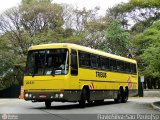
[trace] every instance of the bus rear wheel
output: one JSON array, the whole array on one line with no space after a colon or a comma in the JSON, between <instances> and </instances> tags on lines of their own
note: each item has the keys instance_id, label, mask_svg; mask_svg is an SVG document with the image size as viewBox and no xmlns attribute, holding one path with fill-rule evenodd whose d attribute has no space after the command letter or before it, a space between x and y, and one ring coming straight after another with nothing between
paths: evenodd
<instances>
[{"instance_id":1,"label":"bus rear wheel","mask_svg":"<svg viewBox=\"0 0 160 120\"><path fill-rule=\"evenodd\" d=\"M124 103L126 103L128 99L128 93L129 95L128 87L126 87L124 93L122 101Z\"/></svg>"},{"instance_id":2,"label":"bus rear wheel","mask_svg":"<svg viewBox=\"0 0 160 120\"><path fill-rule=\"evenodd\" d=\"M45 101L45 105L47 109L50 108L51 108L51 101Z\"/></svg>"},{"instance_id":3,"label":"bus rear wheel","mask_svg":"<svg viewBox=\"0 0 160 120\"><path fill-rule=\"evenodd\" d=\"M87 97L87 93L86 89L82 89L80 98L79 102L79 106L82 108L84 108L86 105Z\"/></svg>"},{"instance_id":4,"label":"bus rear wheel","mask_svg":"<svg viewBox=\"0 0 160 120\"><path fill-rule=\"evenodd\" d=\"M121 103L123 100L124 95L123 92L123 88L120 88L117 95L117 96L118 97L113 100L117 103Z\"/></svg>"}]
</instances>

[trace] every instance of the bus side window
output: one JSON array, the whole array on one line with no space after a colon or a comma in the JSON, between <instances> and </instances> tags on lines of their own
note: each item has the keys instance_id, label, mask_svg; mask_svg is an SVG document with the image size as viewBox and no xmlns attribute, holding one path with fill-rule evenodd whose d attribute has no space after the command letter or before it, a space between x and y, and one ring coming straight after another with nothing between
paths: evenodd
<instances>
[{"instance_id":1,"label":"bus side window","mask_svg":"<svg viewBox=\"0 0 160 120\"><path fill-rule=\"evenodd\" d=\"M136 64L131 64L131 72L132 74L136 74Z\"/></svg>"},{"instance_id":2,"label":"bus side window","mask_svg":"<svg viewBox=\"0 0 160 120\"><path fill-rule=\"evenodd\" d=\"M77 54L76 50L71 50L71 75L75 75L74 76L78 75L78 71L77 58Z\"/></svg>"},{"instance_id":3,"label":"bus side window","mask_svg":"<svg viewBox=\"0 0 160 120\"><path fill-rule=\"evenodd\" d=\"M113 59L113 70L116 71L117 71L117 60Z\"/></svg>"},{"instance_id":4,"label":"bus side window","mask_svg":"<svg viewBox=\"0 0 160 120\"><path fill-rule=\"evenodd\" d=\"M90 55L91 59L91 67L94 69L98 68L99 61L98 60L98 56L93 54Z\"/></svg>"},{"instance_id":5,"label":"bus side window","mask_svg":"<svg viewBox=\"0 0 160 120\"><path fill-rule=\"evenodd\" d=\"M121 72L125 72L125 65L123 64L125 64L122 60L120 63Z\"/></svg>"},{"instance_id":6,"label":"bus side window","mask_svg":"<svg viewBox=\"0 0 160 120\"><path fill-rule=\"evenodd\" d=\"M136 64L133 65L134 74L137 74L137 71Z\"/></svg>"},{"instance_id":7,"label":"bus side window","mask_svg":"<svg viewBox=\"0 0 160 120\"><path fill-rule=\"evenodd\" d=\"M85 68L90 68L91 64L90 66L90 54L86 52L81 51L78 52L79 54L78 53L79 57L79 66Z\"/></svg>"},{"instance_id":8,"label":"bus side window","mask_svg":"<svg viewBox=\"0 0 160 120\"><path fill-rule=\"evenodd\" d=\"M121 71L120 64L121 61L118 61L117 59L117 71L120 72Z\"/></svg>"},{"instance_id":9,"label":"bus side window","mask_svg":"<svg viewBox=\"0 0 160 120\"><path fill-rule=\"evenodd\" d=\"M117 71L117 61L114 59L110 59L110 70L113 71Z\"/></svg>"},{"instance_id":10,"label":"bus side window","mask_svg":"<svg viewBox=\"0 0 160 120\"><path fill-rule=\"evenodd\" d=\"M110 71L113 71L113 66L114 62L113 64L113 59L109 59L109 66L110 64L109 68L110 66Z\"/></svg>"},{"instance_id":11,"label":"bus side window","mask_svg":"<svg viewBox=\"0 0 160 120\"><path fill-rule=\"evenodd\" d=\"M101 67L102 70L106 70L106 66L105 59L104 57L100 57Z\"/></svg>"},{"instance_id":12,"label":"bus side window","mask_svg":"<svg viewBox=\"0 0 160 120\"><path fill-rule=\"evenodd\" d=\"M130 73L131 69L130 67L130 63L126 62L125 63L125 73Z\"/></svg>"}]
</instances>

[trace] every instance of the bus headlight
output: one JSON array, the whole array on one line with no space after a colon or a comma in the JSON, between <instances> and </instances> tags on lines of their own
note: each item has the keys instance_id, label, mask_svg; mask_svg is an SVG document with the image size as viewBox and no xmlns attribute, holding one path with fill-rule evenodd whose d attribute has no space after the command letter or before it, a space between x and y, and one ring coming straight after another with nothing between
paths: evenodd
<instances>
[{"instance_id":1,"label":"bus headlight","mask_svg":"<svg viewBox=\"0 0 160 120\"><path fill-rule=\"evenodd\" d=\"M25 95L26 98L29 96L27 92Z\"/></svg>"},{"instance_id":2,"label":"bus headlight","mask_svg":"<svg viewBox=\"0 0 160 120\"><path fill-rule=\"evenodd\" d=\"M63 99L63 93L62 93L59 95L61 99L62 97Z\"/></svg>"}]
</instances>

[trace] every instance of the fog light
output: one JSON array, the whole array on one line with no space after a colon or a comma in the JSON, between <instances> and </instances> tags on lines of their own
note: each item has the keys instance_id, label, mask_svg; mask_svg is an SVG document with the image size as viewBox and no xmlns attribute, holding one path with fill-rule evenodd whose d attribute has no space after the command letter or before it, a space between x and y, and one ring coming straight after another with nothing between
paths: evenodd
<instances>
[{"instance_id":1,"label":"fog light","mask_svg":"<svg viewBox=\"0 0 160 120\"><path fill-rule=\"evenodd\" d=\"M58 98L58 94L55 94L55 98Z\"/></svg>"},{"instance_id":2,"label":"fog light","mask_svg":"<svg viewBox=\"0 0 160 120\"><path fill-rule=\"evenodd\" d=\"M29 94L29 98L33 97L32 96L32 94Z\"/></svg>"},{"instance_id":3,"label":"fog light","mask_svg":"<svg viewBox=\"0 0 160 120\"><path fill-rule=\"evenodd\" d=\"M28 93L27 94L26 92L25 97L28 97Z\"/></svg>"},{"instance_id":4,"label":"fog light","mask_svg":"<svg viewBox=\"0 0 160 120\"><path fill-rule=\"evenodd\" d=\"M61 93L60 96L60 98L63 98L63 93Z\"/></svg>"},{"instance_id":5,"label":"fog light","mask_svg":"<svg viewBox=\"0 0 160 120\"><path fill-rule=\"evenodd\" d=\"M53 96L50 97L53 98Z\"/></svg>"}]
</instances>

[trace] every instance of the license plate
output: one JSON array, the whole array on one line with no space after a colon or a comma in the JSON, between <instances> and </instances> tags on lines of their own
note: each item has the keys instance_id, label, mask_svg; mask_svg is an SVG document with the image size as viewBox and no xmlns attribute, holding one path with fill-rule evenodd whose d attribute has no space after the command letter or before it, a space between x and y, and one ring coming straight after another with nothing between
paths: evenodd
<instances>
[{"instance_id":1,"label":"license plate","mask_svg":"<svg viewBox=\"0 0 160 120\"><path fill-rule=\"evenodd\" d=\"M48 97L45 95L39 95L39 98L43 98L43 99Z\"/></svg>"}]
</instances>

